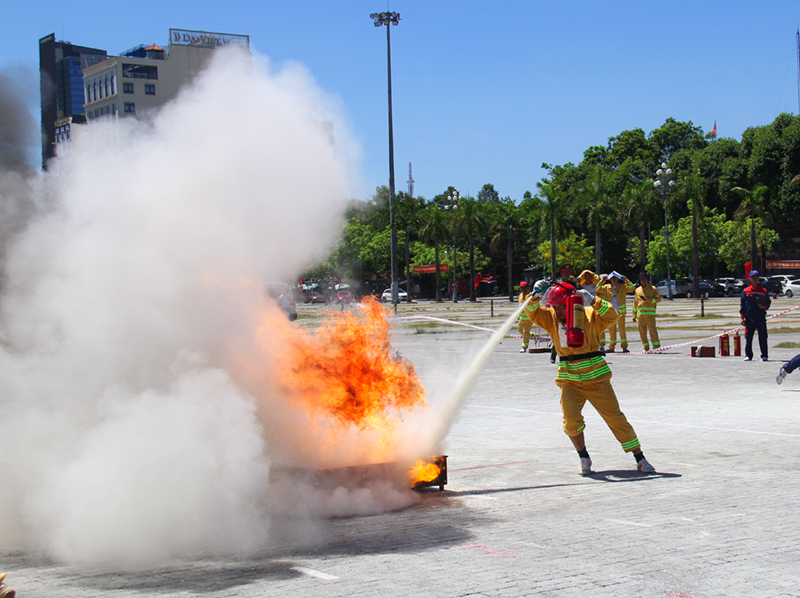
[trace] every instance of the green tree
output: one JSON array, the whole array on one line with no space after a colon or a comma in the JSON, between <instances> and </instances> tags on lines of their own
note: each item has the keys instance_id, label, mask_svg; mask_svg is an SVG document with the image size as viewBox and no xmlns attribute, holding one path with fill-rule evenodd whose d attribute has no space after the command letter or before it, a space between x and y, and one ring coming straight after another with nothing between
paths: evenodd
<instances>
[{"instance_id":1,"label":"green tree","mask_svg":"<svg viewBox=\"0 0 800 598\"><path fill-rule=\"evenodd\" d=\"M705 181L695 170L679 175L676 186L676 196L678 200L685 202L690 207L692 218L692 258L693 294L696 298L700 298L699 275L699 256L698 223L703 217L705 190Z\"/></svg>"},{"instance_id":2,"label":"green tree","mask_svg":"<svg viewBox=\"0 0 800 598\"><path fill-rule=\"evenodd\" d=\"M492 222L490 230L492 236L490 246L494 252L505 243L509 301L514 301L513 255L515 246L518 241L522 226L519 207L509 198L505 198L498 203L494 205Z\"/></svg>"},{"instance_id":3,"label":"green tree","mask_svg":"<svg viewBox=\"0 0 800 598\"><path fill-rule=\"evenodd\" d=\"M652 181L643 181L639 182L632 182L624 189L622 201L624 220L638 235L638 248L639 254L638 261L640 273L646 271L647 259L647 252L645 231L661 214L661 202L655 193Z\"/></svg>"},{"instance_id":4,"label":"green tree","mask_svg":"<svg viewBox=\"0 0 800 598\"><path fill-rule=\"evenodd\" d=\"M552 280L556 279L558 274L556 260L557 256L556 247L557 236L565 235L569 229L570 213L567 197L554 183L544 181L536 184L539 190L537 196L533 199L537 202L531 206L530 220L534 230L539 230L547 234L549 238Z\"/></svg>"},{"instance_id":5,"label":"green tree","mask_svg":"<svg viewBox=\"0 0 800 598\"><path fill-rule=\"evenodd\" d=\"M607 185L607 173L603 166L598 165L593 167L586 179L579 185L577 190L579 202L586 211L588 222L594 227L595 243L595 272L601 272L601 223L612 214L613 204Z\"/></svg>"},{"instance_id":6,"label":"green tree","mask_svg":"<svg viewBox=\"0 0 800 598\"><path fill-rule=\"evenodd\" d=\"M766 208L769 192L769 188L764 185L760 185L751 190L749 190L739 187L732 188L732 192L742 200L734 215L737 218L748 218L750 222L750 260L754 268L757 263L756 226L756 219L761 220L764 224L767 212Z\"/></svg>"},{"instance_id":7,"label":"green tree","mask_svg":"<svg viewBox=\"0 0 800 598\"><path fill-rule=\"evenodd\" d=\"M411 303L413 297L411 279L411 255L410 251L411 233L412 229L416 229L421 223L424 206L424 198L415 198L403 192L399 192L396 197L395 223L399 230L403 230L405 241L405 262L407 302Z\"/></svg>"},{"instance_id":8,"label":"green tree","mask_svg":"<svg viewBox=\"0 0 800 598\"><path fill-rule=\"evenodd\" d=\"M487 209L487 203L483 200L477 200L471 197L461 198L458 214L460 229L465 232L468 240L469 262L470 277L468 286L470 290L470 301L477 301L474 284L472 282L476 277L475 250L475 239L476 235L482 235L488 230Z\"/></svg>"},{"instance_id":9,"label":"green tree","mask_svg":"<svg viewBox=\"0 0 800 598\"><path fill-rule=\"evenodd\" d=\"M441 293L441 284L439 268L440 262L439 244L441 240L446 238L449 231L446 217L442 209L434 199L426 205L425 211L422 217L422 224L421 233L424 239L433 244L435 252L435 298L436 302L442 302Z\"/></svg>"},{"instance_id":10,"label":"green tree","mask_svg":"<svg viewBox=\"0 0 800 598\"><path fill-rule=\"evenodd\" d=\"M570 264L576 273L589 268L593 260L593 248L586 245L587 241L584 237L578 237L574 231L570 231L567 237L557 241L555 255L553 255L550 243L549 241L543 241L537 248L540 258L537 265L547 268L548 262L552 262L554 258L564 263Z\"/></svg>"}]
</instances>

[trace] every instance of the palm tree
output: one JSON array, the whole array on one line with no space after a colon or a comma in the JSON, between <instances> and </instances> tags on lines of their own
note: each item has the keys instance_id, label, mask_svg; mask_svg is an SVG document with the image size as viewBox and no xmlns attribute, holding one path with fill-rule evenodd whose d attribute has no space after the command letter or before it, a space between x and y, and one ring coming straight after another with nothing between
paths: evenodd
<instances>
[{"instance_id":1,"label":"palm tree","mask_svg":"<svg viewBox=\"0 0 800 598\"><path fill-rule=\"evenodd\" d=\"M641 181L634 184L628 184L623 193L624 216L627 223L637 231L639 239L640 271L645 273L647 260L646 241L645 229L654 219L660 211L661 205L657 196L654 191L653 181Z\"/></svg>"},{"instance_id":2,"label":"palm tree","mask_svg":"<svg viewBox=\"0 0 800 598\"><path fill-rule=\"evenodd\" d=\"M491 250L496 251L500 246L501 242L505 240L506 250L509 301L515 301L513 271L513 253L521 228L520 211L517 205L508 197L497 203L494 213L494 221L490 229L492 236L490 243Z\"/></svg>"},{"instance_id":3,"label":"palm tree","mask_svg":"<svg viewBox=\"0 0 800 598\"><path fill-rule=\"evenodd\" d=\"M440 240L445 238L449 232L444 212L435 200L431 200L426 207L425 212L422 216L422 222L421 235L429 242L434 243L435 255L435 298L436 302L442 302L440 290L440 275L439 244Z\"/></svg>"},{"instance_id":4,"label":"palm tree","mask_svg":"<svg viewBox=\"0 0 800 598\"><path fill-rule=\"evenodd\" d=\"M564 233L568 227L569 215L566 195L557 185L551 182L541 182L537 184L540 202L532 215L534 227L549 235L550 247L552 280L556 280L558 276L556 260L556 241L557 235Z\"/></svg>"},{"instance_id":5,"label":"palm tree","mask_svg":"<svg viewBox=\"0 0 800 598\"><path fill-rule=\"evenodd\" d=\"M699 172L694 171L682 175L678 180L676 187L676 197L682 201L691 202L692 218L692 249L693 291L693 295L696 299L700 297L699 281L699 257L698 234L698 220L703 214L705 205L704 200L706 192L706 185L705 181L699 174Z\"/></svg>"},{"instance_id":6,"label":"palm tree","mask_svg":"<svg viewBox=\"0 0 800 598\"><path fill-rule=\"evenodd\" d=\"M739 218L749 218L750 222L750 256L752 267L756 267L757 252L756 241L756 217L765 222L766 216L766 207L769 191L767 186L761 185L749 190L739 187L735 187L731 190L740 198L741 202L734 213L734 217Z\"/></svg>"},{"instance_id":7,"label":"palm tree","mask_svg":"<svg viewBox=\"0 0 800 598\"><path fill-rule=\"evenodd\" d=\"M593 168L589 175L577 188L579 200L588 211L588 220L595 228L595 271L600 273L602 251L601 250L601 222L604 217L608 217L611 206L611 197L607 186L606 171L603 167L598 165Z\"/></svg>"},{"instance_id":8,"label":"palm tree","mask_svg":"<svg viewBox=\"0 0 800 598\"><path fill-rule=\"evenodd\" d=\"M469 249L470 281L474 281L476 277L474 255L475 235L484 233L487 229L486 202L470 197L462 197L460 203L458 215L460 229L467 233ZM470 282L469 286L470 292L470 301L477 301L474 282Z\"/></svg>"},{"instance_id":9,"label":"palm tree","mask_svg":"<svg viewBox=\"0 0 800 598\"><path fill-rule=\"evenodd\" d=\"M395 223L398 228L404 231L405 243L406 281L407 302L412 303L411 272L410 241L410 234L411 230L419 225L421 221L422 210L424 209L424 199L411 197L403 192L399 192L396 197Z\"/></svg>"}]
</instances>

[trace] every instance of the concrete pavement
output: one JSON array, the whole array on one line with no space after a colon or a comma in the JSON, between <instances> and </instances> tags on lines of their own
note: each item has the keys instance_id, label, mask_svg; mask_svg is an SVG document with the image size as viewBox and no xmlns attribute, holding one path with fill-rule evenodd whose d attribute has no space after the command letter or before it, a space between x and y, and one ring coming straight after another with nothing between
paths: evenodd
<instances>
[{"instance_id":1,"label":"concrete pavement","mask_svg":"<svg viewBox=\"0 0 800 598\"><path fill-rule=\"evenodd\" d=\"M135 574L56 564L33 552L0 554L0 566L21 598L170 596L177 595L227 596L358 597L428 596L679 597L800 597L800 372L788 376L781 387L774 383L781 359L787 360L800 349L772 349L777 342L800 339L795 330L800 314L794 312L769 324L772 331L784 325L789 332L770 334L771 361L745 363L738 358L691 359L688 346L655 355L609 355L615 390L657 474L641 475L592 408L586 406L586 437L596 473L585 478L577 475L579 459L562 431L555 372L547 354L520 354L517 338L499 345L448 437L449 483L444 492L423 492L419 503L401 511L372 516L307 522L273 521L273 547L247 559L190 560ZM397 320L395 324L397 346L418 367L427 384L435 384L439 363L468 362L487 333L447 325L426 326L423 320ZM738 322L736 301L720 299L707 302L705 310L720 317L695 322L696 300L660 305L663 318L662 341L704 337ZM491 327L501 319L488 317L488 304L457 304L400 306L400 314L430 315ZM499 300L496 314L511 313L513 306ZM640 345L633 325L628 334L634 352ZM790 300L777 300L771 313L791 305ZM314 312L302 306L301 317Z\"/></svg>"}]
</instances>

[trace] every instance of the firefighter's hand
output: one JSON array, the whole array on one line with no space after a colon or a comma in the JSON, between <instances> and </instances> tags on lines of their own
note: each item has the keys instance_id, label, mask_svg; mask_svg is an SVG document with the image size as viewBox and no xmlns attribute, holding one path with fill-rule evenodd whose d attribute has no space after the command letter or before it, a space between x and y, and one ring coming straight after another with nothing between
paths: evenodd
<instances>
[{"instance_id":1,"label":"firefighter's hand","mask_svg":"<svg viewBox=\"0 0 800 598\"><path fill-rule=\"evenodd\" d=\"M541 297L544 293L550 286L549 282L544 280L539 280L534 286L533 290L533 294L539 297Z\"/></svg>"},{"instance_id":2,"label":"firefighter's hand","mask_svg":"<svg viewBox=\"0 0 800 598\"><path fill-rule=\"evenodd\" d=\"M591 304L594 298L594 297L589 291L582 289L576 292L576 293L582 297L584 306L587 306Z\"/></svg>"}]
</instances>

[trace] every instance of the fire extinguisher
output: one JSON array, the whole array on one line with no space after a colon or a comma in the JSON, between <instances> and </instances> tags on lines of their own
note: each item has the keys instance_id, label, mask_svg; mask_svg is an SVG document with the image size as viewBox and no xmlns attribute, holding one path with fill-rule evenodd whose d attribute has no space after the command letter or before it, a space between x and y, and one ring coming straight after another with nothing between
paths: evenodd
<instances>
[{"instance_id":1,"label":"fire extinguisher","mask_svg":"<svg viewBox=\"0 0 800 598\"><path fill-rule=\"evenodd\" d=\"M720 352L720 356L730 356L730 349L729 338L728 334L725 333L720 336L719 346Z\"/></svg>"},{"instance_id":2,"label":"fire extinguisher","mask_svg":"<svg viewBox=\"0 0 800 598\"><path fill-rule=\"evenodd\" d=\"M566 329L567 346L573 348L583 347L584 343L584 322L585 314L583 306L583 298L578 294L572 294L567 299L567 316Z\"/></svg>"},{"instance_id":3,"label":"fire extinguisher","mask_svg":"<svg viewBox=\"0 0 800 598\"><path fill-rule=\"evenodd\" d=\"M741 356L741 339L738 329L735 333L733 342L734 344L734 356Z\"/></svg>"}]
</instances>

